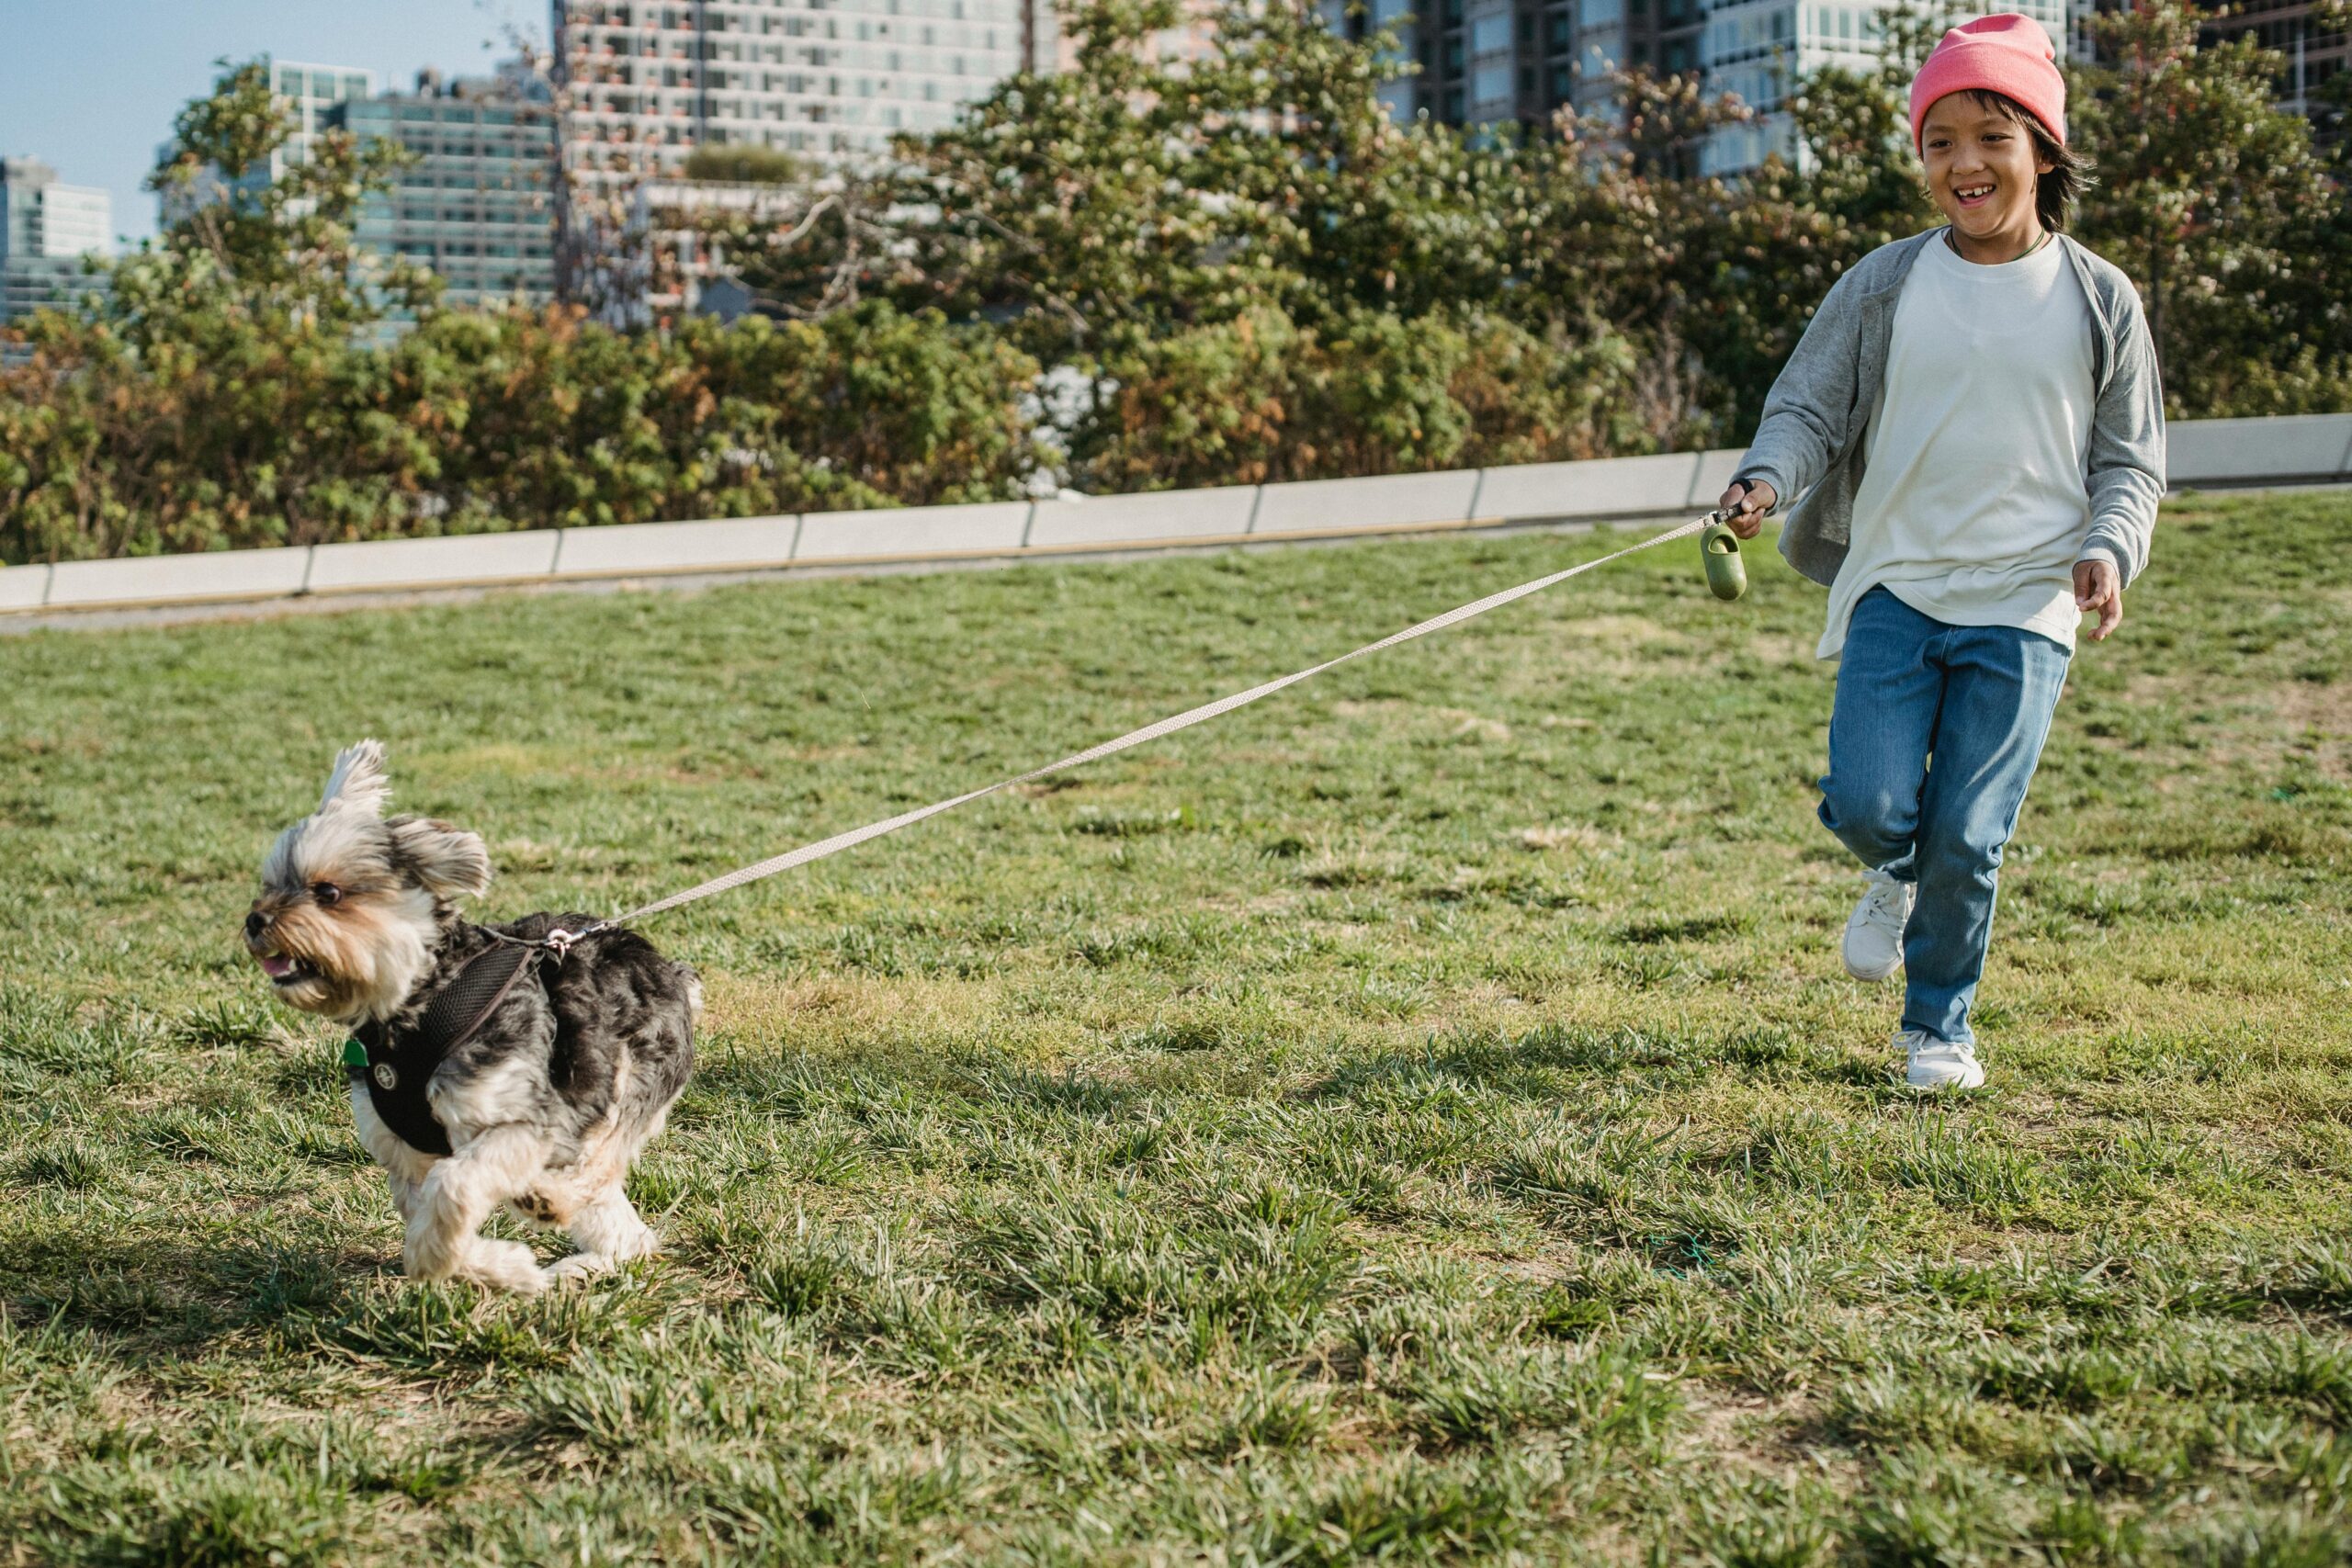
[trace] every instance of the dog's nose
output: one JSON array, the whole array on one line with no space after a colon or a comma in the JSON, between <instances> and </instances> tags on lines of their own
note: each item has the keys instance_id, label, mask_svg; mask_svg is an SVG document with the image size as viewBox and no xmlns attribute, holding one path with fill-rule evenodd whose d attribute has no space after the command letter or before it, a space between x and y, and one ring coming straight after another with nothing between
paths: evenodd
<instances>
[{"instance_id":1,"label":"dog's nose","mask_svg":"<svg viewBox=\"0 0 2352 1568\"><path fill-rule=\"evenodd\" d=\"M244 923L244 931L248 939L258 939L266 928L268 921L261 912L255 910L249 913Z\"/></svg>"}]
</instances>

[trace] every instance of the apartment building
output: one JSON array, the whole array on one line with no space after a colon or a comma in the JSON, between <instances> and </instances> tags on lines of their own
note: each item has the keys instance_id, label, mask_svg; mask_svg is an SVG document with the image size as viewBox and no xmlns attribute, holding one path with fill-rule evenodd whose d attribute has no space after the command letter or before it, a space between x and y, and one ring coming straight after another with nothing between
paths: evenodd
<instances>
[{"instance_id":1,"label":"apartment building","mask_svg":"<svg viewBox=\"0 0 2352 1568\"><path fill-rule=\"evenodd\" d=\"M741 145L779 148L822 165L882 153L895 134L944 130L965 103L986 95L1007 74L1052 68L1057 37L1048 0L554 0L554 43L562 167L576 188L610 189L679 172L694 148Z\"/></svg>"},{"instance_id":2,"label":"apartment building","mask_svg":"<svg viewBox=\"0 0 2352 1568\"><path fill-rule=\"evenodd\" d=\"M111 254L114 239L110 195L106 189L65 185L49 164L30 156L0 159L0 325L42 308L62 308L106 288L106 278L84 272L85 256Z\"/></svg>"},{"instance_id":3,"label":"apartment building","mask_svg":"<svg viewBox=\"0 0 2352 1568\"><path fill-rule=\"evenodd\" d=\"M1372 0L1361 6L1349 0L1317 0L1326 20L1347 36L1361 39L1385 29L1397 37L1400 57L1419 70L1384 88L1383 96L1400 123L1420 116L1456 126L1502 123L1545 124L1563 105L1589 111L1607 103L1610 74L1626 64L1675 73L1696 68L1702 0Z\"/></svg>"},{"instance_id":4,"label":"apartment building","mask_svg":"<svg viewBox=\"0 0 2352 1568\"><path fill-rule=\"evenodd\" d=\"M1730 93L1762 112L1758 124L1719 131L1700 152L1703 170L1723 175L1754 167L1774 153L1793 161L1800 155L1787 98L1805 74L1828 64L1868 70L1878 61L1882 0L1317 0L1328 21L1349 36L1362 38L1385 27L1397 35L1402 56L1419 65L1418 73L1390 85L1383 94L1400 121L1420 116L1462 127L1508 121L1542 126L1564 105L1589 113L1603 109L1611 98L1611 76L1621 69L1642 66L1661 73L1698 73L1709 94ZM2064 56L2070 38L2069 0L2008 0L2009 5L2043 23Z\"/></svg>"},{"instance_id":5,"label":"apartment building","mask_svg":"<svg viewBox=\"0 0 2352 1568\"><path fill-rule=\"evenodd\" d=\"M819 172L883 157L896 135L940 130L1011 73L1052 70L1059 49L1051 0L553 0L553 69L557 118L557 276L560 289L624 321L691 305L709 258L674 254L679 216L698 199L684 165L697 148L754 147L786 152Z\"/></svg>"}]
</instances>

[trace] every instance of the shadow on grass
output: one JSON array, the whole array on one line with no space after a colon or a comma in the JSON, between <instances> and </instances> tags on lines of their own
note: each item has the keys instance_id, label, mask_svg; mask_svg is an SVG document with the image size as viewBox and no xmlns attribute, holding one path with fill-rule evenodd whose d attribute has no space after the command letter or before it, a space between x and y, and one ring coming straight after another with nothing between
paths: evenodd
<instances>
[{"instance_id":1,"label":"shadow on grass","mask_svg":"<svg viewBox=\"0 0 2352 1568\"><path fill-rule=\"evenodd\" d=\"M1343 1066L1305 1092L1309 1100L1351 1098L1415 1084L1447 1084L1491 1091L1513 1099L1543 1100L1556 1098L1572 1077L1592 1076L1611 1080L1637 1079L1649 1089L1667 1089L1690 1084L1713 1070L1728 1069L1764 1076L1855 1086L1875 1085L1883 1075L1879 1069L1839 1053L1804 1046L1783 1029L1758 1025L1713 1034L1675 1034L1620 1027L1604 1030L1548 1023L1515 1037L1498 1031L1466 1032L1443 1040L1435 1037L1420 1051L1390 1052Z\"/></svg>"},{"instance_id":2,"label":"shadow on grass","mask_svg":"<svg viewBox=\"0 0 2352 1568\"><path fill-rule=\"evenodd\" d=\"M928 1111L949 1114L1006 1108L1094 1122L1126 1115L1149 1101L1149 1091L1087 1075L1073 1067L1052 1072L958 1051L919 1058L893 1051L868 1058L817 1060L804 1055L768 1058L739 1052L722 1053L701 1062L686 1096L689 1113L708 1114L731 1108L796 1121L830 1110L861 1121L878 1111Z\"/></svg>"},{"instance_id":3,"label":"shadow on grass","mask_svg":"<svg viewBox=\"0 0 2352 1568\"><path fill-rule=\"evenodd\" d=\"M175 1236L110 1237L56 1233L11 1238L0 1247L0 1280L6 1280L12 1317L87 1328L122 1338L127 1349L199 1348L212 1341L258 1329L275 1329L333 1309L358 1280L388 1273L394 1260L367 1252L306 1248L272 1241L195 1241Z\"/></svg>"}]
</instances>

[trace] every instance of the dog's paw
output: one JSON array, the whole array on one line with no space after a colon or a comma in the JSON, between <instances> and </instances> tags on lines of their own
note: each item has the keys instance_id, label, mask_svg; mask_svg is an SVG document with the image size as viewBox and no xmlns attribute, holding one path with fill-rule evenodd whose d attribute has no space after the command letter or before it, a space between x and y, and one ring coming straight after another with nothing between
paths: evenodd
<instances>
[{"instance_id":1,"label":"dog's paw","mask_svg":"<svg viewBox=\"0 0 2352 1568\"><path fill-rule=\"evenodd\" d=\"M583 1281L610 1271L617 1266L615 1258L603 1254L582 1252L566 1257L548 1266L544 1272L550 1285L560 1286Z\"/></svg>"},{"instance_id":2,"label":"dog's paw","mask_svg":"<svg viewBox=\"0 0 2352 1568\"><path fill-rule=\"evenodd\" d=\"M550 1273L539 1268L530 1247L514 1241L477 1239L459 1276L491 1287L525 1294L537 1294L550 1283Z\"/></svg>"}]
</instances>

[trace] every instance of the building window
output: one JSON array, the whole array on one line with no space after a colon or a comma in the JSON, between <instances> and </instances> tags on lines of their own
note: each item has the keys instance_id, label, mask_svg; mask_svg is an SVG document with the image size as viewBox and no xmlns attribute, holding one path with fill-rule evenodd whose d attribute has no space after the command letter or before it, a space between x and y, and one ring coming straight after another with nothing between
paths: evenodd
<instances>
[{"instance_id":1,"label":"building window","mask_svg":"<svg viewBox=\"0 0 2352 1568\"><path fill-rule=\"evenodd\" d=\"M1482 54L1509 48L1510 19L1506 16L1490 15L1479 17L1472 24L1470 48L1473 54Z\"/></svg>"}]
</instances>

